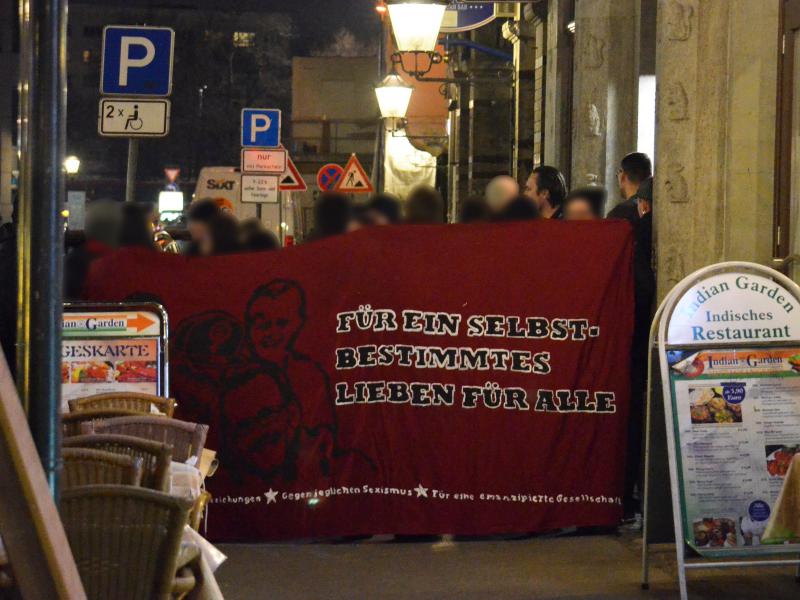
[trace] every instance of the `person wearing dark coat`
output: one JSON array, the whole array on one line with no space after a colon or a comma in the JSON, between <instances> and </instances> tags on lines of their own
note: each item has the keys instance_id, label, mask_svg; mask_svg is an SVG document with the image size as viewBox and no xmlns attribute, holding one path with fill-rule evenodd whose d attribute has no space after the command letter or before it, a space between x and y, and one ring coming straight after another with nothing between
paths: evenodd
<instances>
[{"instance_id":1,"label":"person wearing dark coat","mask_svg":"<svg viewBox=\"0 0 800 600\"><path fill-rule=\"evenodd\" d=\"M644 153L635 152L627 155L622 159L618 173L618 185L623 201L612 209L607 217L613 219L624 219L633 224L639 219L637 204L637 192L640 186L648 179L652 177L653 172L651 159Z\"/></svg>"},{"instance_id":2,"label":"person wearing dark coat","mask_svg":"<svg viewBox=\"0 0 800 600\"><path fill-rule=\"evenodd\" d=\"M637 513L641 515L642 477L643 473L642 469L644 412L647 388L647 366L649 347L649 334L656 291L656 279L652 264L653 254L652 212L653 198L653 178L644 179L636 194L637 218L632 224L634 236L634 255L633 260L634 282L634 329L631 353L631 407L629 424L628 453L626 460L626 481L623 502L626 519L633 519Z\"/></svg>"}]
</instances>

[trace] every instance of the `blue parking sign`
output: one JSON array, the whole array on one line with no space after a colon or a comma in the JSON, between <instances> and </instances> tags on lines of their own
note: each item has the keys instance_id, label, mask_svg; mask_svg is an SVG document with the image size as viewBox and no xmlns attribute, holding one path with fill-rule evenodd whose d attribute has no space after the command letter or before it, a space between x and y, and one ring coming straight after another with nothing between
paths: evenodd
<instances>
[{"instance_id":1,"label":"blue parking sign","mask_svg":"<svg viewBox=\"0 0 800 600\"><path fill-rule=\"evenodd\" d=\"M174 43L175 32L170 28L152 27L106 26L104 30L101 75L101 94L108 95L150 96L169 96L171 92Z\"/></svg>"},{"instance_id":2,"label":"blue parking sign","mask_svg":"<svg viewBox=\"0 0 800 600\"><path fill-rule=\"evenodd\" d=\"M242 112L242 134L241 143L243 147L266 148L278 148L281 144L281 111L277 109L266 109L244 108Z\"/></svg>"}]
</instances>

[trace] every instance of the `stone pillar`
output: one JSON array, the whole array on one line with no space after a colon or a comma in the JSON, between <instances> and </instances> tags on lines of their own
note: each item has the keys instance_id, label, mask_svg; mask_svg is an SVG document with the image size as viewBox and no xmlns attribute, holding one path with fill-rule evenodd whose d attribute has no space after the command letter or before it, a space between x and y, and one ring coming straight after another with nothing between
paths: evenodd
<instances>
[{"instance_id":1,"label":"stone pillar","mask_svg":"<svg viewBox=\"0 0 800 600\"><path fill-rule=\"evenodd\" d=\"M767 263L771 257L779 14L780 0L708 2L701 0L658 0L656 72L658 80L655 207L654 212L659 298L663 298L678 281L702 266L726 260L744 260Z\"/></svg>"},{"instance_id":2,"label":"stone pillar","mask_svg":"<svg viewBox=\"0 0 800 600\"><path fill-rule=\"evenodd\" d=\"M639 0L576 0L575 11L576 30L575 34L572 171L571 183L573 187L586 184L594 178L609 189L609 209L613 207L617 189L616 174L620 161L625 154L636 150L638 110Z\"/></svg>"},{"instance_id":3,"label":"stone pillar","mask_svg":"<svg viewBox=\"0 0 800 600\"><path fill-rule=\"evenodd\" d=\"M571 143L573 60L573 36L568 29L568 24L572 21L573 11L573 0L548 0L546 37L544 136L543 163L559 168L569 182L571 167Z\"/></svg>"},{"instance_id":4,"label":"stone pillar","mask_svg":"<svg viewBox=\"0 0 800 600\"><path fill-rule=\"evenodd\" d=\"M510 76L513 68L512 64L499 58L474 50L468 62L468 73L474 78L469 86L469 116L470 120L469 135L469 189L471 194L483 194L487 183L497 175L512 173L513 117L513 87ZM471 40L486 47L497 47L501 24L497 21L471 32Z\"/></svg>"},{"instance_id":5,"label":"stone pillar","mask_svg":"<svg viewBox=\"0 0 800 600\"><path fill-rule=\"evenodd\" d=\"M531 170L534 159L534 122L536 101L535 80L536 54L536 24L532 11L526 16L521 3L515 6L516 15L515 20L507 22L504 26L504 37L513 43L515 79L514 90L514 136L512 166L512 176L518 180Z\"/></svg>"}]
</instances>

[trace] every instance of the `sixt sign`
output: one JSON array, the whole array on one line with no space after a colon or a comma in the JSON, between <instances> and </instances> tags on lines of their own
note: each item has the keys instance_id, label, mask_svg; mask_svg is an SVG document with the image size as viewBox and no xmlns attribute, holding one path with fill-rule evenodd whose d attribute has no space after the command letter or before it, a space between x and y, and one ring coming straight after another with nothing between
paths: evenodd
<instances>
[{"instance_id":1,"label":"sixt sign","mask_svg":"<svg viewBox=\"0 0 800 600\"><path fill-rule=\"evenodd\" d=\"M476 29L493 21L496 17L495 8L495 4L489 2L485 3L464 2L454 1L449 3L445 13L441 30L442 33L455 33L469 31Z\"/></svg>"},{"instance_id":2,"label":"sixt sign","mask_svg":"<svg viewBox=\"0 0 800 600\"><path fill-rule=\"evenodd\" d=\"M232 180L221 180L209 179L207 182L207 189L216 191L219 190L232 191L234 188L236 182Z\"/></svg>"},{"instance_id":3,"label":"sixt sign","mask_svg":"<svg viewBox=\"0 0 800 600\"><path fill-rule=\"evenodd\" d=\"M104 28L100 92L104 95L152 96L163 97L169 96L171 92L175 32L171 28L153 27L109 26Z\"/></svg>"}]
</instances>

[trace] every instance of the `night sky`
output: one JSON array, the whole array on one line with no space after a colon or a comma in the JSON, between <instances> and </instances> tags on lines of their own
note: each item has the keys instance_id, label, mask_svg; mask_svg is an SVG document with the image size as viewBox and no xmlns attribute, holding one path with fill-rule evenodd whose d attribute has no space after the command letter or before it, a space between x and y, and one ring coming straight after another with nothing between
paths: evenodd
<instances>
[{"instance_id":1,"label":"night sky","mask_svg":"<svg viewBox=\"0 0 800 600\"><path fill-rule=\"evenodd\" d=\"M302 55L316 47L324 46L338 29L347 28L362 39L374 39L378 34L379 23L375 10L375 0L72 0L73 4L88 4L119 5L145 7L211 9L235 12L245 11L286 12L294 16L299 36L297 50Z\"/></svg>"}]
</instances>

